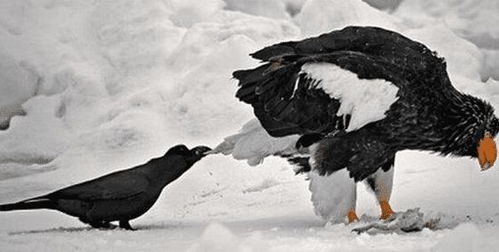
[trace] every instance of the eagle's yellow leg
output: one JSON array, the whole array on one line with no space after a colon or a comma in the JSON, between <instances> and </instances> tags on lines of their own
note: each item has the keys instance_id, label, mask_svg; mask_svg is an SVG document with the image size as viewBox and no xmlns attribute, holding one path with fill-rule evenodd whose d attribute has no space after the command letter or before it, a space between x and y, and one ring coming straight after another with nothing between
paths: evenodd
<instances>
[{"instance_id":1,"label":"eagle's yellow leg","mask_svg":"<svg viewBox=\"0 0 499 252\"><path fill-rule=\"evenodd\" d=\"M380 203L381 213L381 219L387 219L393 215L394 213L394 212L388 202L389 201L383 200L378 203Z\"/></svg>"},{"instance_id":2,"label":"eagle's yellow leg","mask_svg":"<svg viewBox=\"0 0 499 252\"><path fill-rule=\"evenodd\" d=\"M351 208L353 209L350 209L347 215L348 221L348 223L352 223L358 221L359 221L359 219L356 214L355 209Z\"/></svg>"}]
</instances>

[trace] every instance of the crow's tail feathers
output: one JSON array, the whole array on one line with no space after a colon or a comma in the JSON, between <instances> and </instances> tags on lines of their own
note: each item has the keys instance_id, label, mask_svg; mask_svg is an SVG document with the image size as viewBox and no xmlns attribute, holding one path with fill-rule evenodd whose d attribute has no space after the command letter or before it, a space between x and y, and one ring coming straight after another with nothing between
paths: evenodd
<instances>
[{"instance_id":1,"label":"crow's tail feathers","mask_svg":"<svg viewBox=\"0 0 499 252\"><path fill-rule=\"evenodd\" d=\"M46 198L34 198L15 203L0 205L0 211L8 211L19 210L40 209L53 209L55 206L54 201L50 199Z\"/></svg>"}]
</instances>

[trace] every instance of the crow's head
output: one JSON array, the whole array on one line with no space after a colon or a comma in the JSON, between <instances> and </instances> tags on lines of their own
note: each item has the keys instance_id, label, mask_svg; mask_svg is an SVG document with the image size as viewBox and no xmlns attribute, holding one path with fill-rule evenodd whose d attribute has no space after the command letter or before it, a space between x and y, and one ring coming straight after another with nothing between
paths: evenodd
<instances>
[{"instance_id":1,"label":"crow's head","mask_svg":"<svg viewBox=\"0 0 499 252\"><path fill-rule=\"evenodd\" d=\"M176 145L168 150L165 156L177 155L182 156L185 160L189 167L191 166L202 158L207 155L207 152L211 150L211 148L204 146L198 146L193 148L189 150L185 145Z\"/></svg>"}]
</instances>

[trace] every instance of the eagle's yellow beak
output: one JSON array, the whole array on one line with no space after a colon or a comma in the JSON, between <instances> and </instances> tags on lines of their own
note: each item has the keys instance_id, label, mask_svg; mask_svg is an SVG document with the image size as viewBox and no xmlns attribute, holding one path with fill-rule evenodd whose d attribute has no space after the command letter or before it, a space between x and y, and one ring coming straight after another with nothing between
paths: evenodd
<instances>
[{"instance_id":1,"label":"eagle's yellow beak","mask_svg":"<svg viewBox=\"0 0 499 252\"><path fill-rule=\"evenodd\" d=\"M477 149L478 153L478 157L480 166L482 171L484 171L492 167L494 164L496 160L497 156L497 151L496 144L491 135L489 132L486 132L483 139L481 139Z\"/></svg>"}]
</instances>

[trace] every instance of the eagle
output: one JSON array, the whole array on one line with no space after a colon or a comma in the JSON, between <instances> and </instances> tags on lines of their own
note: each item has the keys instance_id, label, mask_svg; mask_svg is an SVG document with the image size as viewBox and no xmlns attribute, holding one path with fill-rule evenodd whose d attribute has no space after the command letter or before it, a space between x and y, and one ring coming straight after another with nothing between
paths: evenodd
<instances>
[{"instance_id":1,"label":"eagle","mask_svg":"<svg viewBox=\"0 0 499 252\"><path fill-rule=\"evenodd\" d=\"M363 181L373 190L381 209L381 218L386 219L394 214L389 202L392 189L394 164L397 152L404 150L421 150L452 156L478 158L482 171L492 167L496 159L497 151L494 140L499 130L499 121L492 106L484 100L463 93L454 88L447 73L445 60L424 45L396 32L376 27L349 26L342 29L299 41L284 42L271 45L249 55L261 61L261 65L252 69L234 71L233 76L238 82L237 99L252 106L256 119L247 123L238 134L227 137L213 152L231 154L237 159L247 159L252 166L260 163L266 156L279 155L298 165L300 170L309 174L312 199L317 213L332 222L343 221L352 222L358 220L355 208L357 182Z\"/></svg>"}]
</instances>

